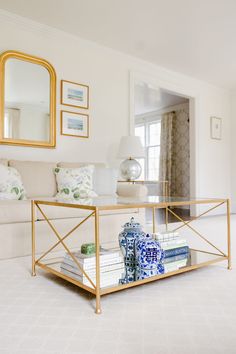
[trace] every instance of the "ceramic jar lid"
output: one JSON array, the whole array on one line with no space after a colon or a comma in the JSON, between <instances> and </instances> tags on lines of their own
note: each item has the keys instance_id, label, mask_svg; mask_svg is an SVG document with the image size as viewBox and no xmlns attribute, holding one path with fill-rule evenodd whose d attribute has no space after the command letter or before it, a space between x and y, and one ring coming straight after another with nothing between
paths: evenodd
<instances>
[{"instance_id":1,"label":"ceramic jar lid","mask_svg":"<svg viewBox=\"0 0 236 354\"><path fill-rule=\"evenodd\" d=\"M129 222L125 223L125 225L123 225L123 228L126 229L141 229L142 227L140 223L139 222L135 222L134 217L132 217Z\"/></svg>"}]
</instances>

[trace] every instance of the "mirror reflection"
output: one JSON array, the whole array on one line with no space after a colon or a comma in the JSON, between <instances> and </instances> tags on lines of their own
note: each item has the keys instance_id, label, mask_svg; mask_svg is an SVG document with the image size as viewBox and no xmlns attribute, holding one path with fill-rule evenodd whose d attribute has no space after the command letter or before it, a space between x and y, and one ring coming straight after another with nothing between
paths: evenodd
<instances>
[{"instance_id":1,"label":"mirror reflection","mask_svg":"<svg viewBox=\"0 0 236 354\"><path fill-rule=\"evenodd\" d=\"M45 142L49 143L50 139L50 75L47 69L43 66L26 61L13 58L9 58L5 64L5 81L4 114L3 137L8 139L21 140L28 140L32 141Z\"/></svg>"}]
</instances>

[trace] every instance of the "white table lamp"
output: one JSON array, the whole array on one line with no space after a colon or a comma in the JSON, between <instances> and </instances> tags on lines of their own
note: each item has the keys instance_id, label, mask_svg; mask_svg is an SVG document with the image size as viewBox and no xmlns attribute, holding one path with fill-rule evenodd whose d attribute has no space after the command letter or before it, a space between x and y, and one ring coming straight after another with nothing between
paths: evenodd
<instances>
[{"instance_id":1,"label":"white table lamp","mask_svg":"<svg viewBox=\"0 0 236 354\"><path fill-rule=\"evenodd\" d=\"M140 158L145 156L144 151L144 149L142 145L140 137L136 136L123 136L120 141L120 143L118 155L119 158L125 158L126 160L121 163L120 168L121 172L121 176L126 180L128 181L132 181L136 179L141 175L142 169L140 163L136 160L133 158Z\"/></svg>"}]
</instances>

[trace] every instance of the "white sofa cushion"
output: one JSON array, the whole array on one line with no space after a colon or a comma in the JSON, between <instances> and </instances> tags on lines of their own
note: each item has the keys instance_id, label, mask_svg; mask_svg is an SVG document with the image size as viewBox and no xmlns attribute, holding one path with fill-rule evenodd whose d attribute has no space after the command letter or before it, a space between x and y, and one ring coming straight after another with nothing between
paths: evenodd
<instances>
[{"instance_id":1,"label":"white sofa cushion","mask_svg":"<svg viewBox=\"0 0 236 354\"><path fill-rule=\"evenodd\" d=\"M25 188L27 197L29 198L33 198L36 196L45 196L50 197L55 196L56 192L56 181L54 173L54 170L58 164L51 162L21 161L9 160L9 165L17 169L21 176L23 184Z\"/></svg>"},{"instance_id":2,"label":"white sofa cushion","mask_svg":"<svg viewBox=\"0 0 236 354\"><path fill-rule=\"evenodd\" d=\"M93 178L93 188L95 192L99 195L116 195L117 186L118 174L118 169L113 168L109 168L95 167Z\"/></svg>"},{"instance_id":3,"label":"white sofa cushion","mask_svg":"<svg viewBox=\"0 0 236 354\"><path fill-rule=\"evenodd\" d=\"M96 197L97 195L93 190L93 178L94 166L92 165L82 167L78 168L63 168L57 167L54 171L56 176L57 186L58 192L56 196L59 199L74 199L76 200L81 198Z\"/></svg>"},{"instance_id":4,"label":"white sofa cushion","mask_svg":"<svg viewBox=\"0 0 236 354\"><path fill-rule=\"evenodd\" d=\"M0 224L20 223L25 222L30 222L31 220L31 201L29 200L0 200Z\"/></svg>"},{"instance_id":5,"label":"white sofa cushion","mask_svg":"<svg viewBox=\"0 0 236 354\"><path fill-rule=\"evenodd\" d=\"M94 165L96 167L105 167L105 163L89 162L85 163L87 162L60 162L56 165L59 167L68 168L78 168L83 167L89 165Z\"/></svg>"},{"instance_id":6,"label":"white sofa cushion","mask_svg":"<svg viewBox=\"0 0 236 354\"><path fill-rule=\"evenodd\" d=\"M21 200L25 199L25 191L24 187L22 183L21 177L19 173L15 168L6 166L2 164L0 164L0 200L8 200L6 199L15 200Z\"/></svg>"}]
</instances>

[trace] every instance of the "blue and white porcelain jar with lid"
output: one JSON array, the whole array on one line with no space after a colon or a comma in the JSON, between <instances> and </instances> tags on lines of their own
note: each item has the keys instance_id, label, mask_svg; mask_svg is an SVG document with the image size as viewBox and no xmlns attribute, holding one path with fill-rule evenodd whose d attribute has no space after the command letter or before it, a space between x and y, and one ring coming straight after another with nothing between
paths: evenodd
<instances>
[{"instance_id":1,"label":"blue and white porcelain jar with lid","mask_svg":"<svg viewBox=\"0 0 236 354\"><path fill-rule=\"evenodd\" d=\"M134 218L132 217L130 221L126 223L123 227L124 229L119 235L119 243L124 259L125 265L129 266L134 267L136 266L135 245L136 242L141 238L146 236L145 232L142 231L142 227L139 222L135 222Z\"/></svg>"},{"instance_id":2,"label":"blue and white porcelain jar with lid","mask_svg":"<svg viewBox=\"0 0 236 354\"><path fill-rule=\"evenodd\" d=\"M147 234L139 239L136 243L135 247L136 247L135 251L137 268L136 277L138 279L144 279L156 275L164 273L164 264L163 266L164 253L158 241L153 239L152 235Z\"/></svg>"}]
</instances>

